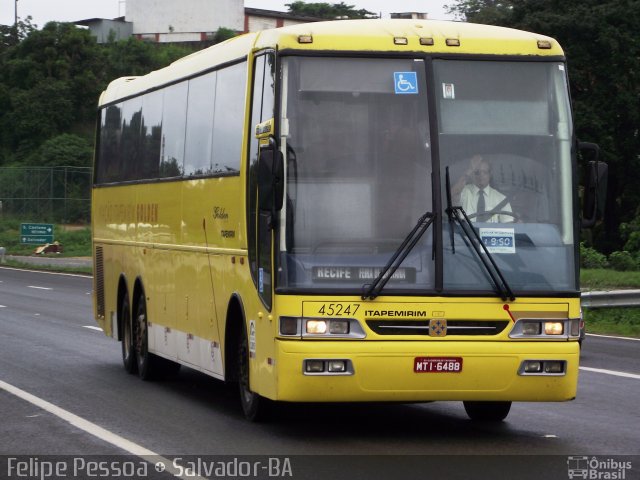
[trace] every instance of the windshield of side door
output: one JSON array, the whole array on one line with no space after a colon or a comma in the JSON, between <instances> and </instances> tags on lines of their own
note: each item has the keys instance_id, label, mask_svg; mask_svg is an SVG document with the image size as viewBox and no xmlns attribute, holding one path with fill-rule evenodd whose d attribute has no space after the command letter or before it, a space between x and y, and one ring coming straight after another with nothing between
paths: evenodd
<instances>
[{"instance_id":1,"label":"windshield of side door","mask_svg":"<svg viewBox=\"0 0 640 480\"><path fill-rule=\"evenodd\" d=\"M361 291L364 284L371 283L422 215L432 210L431 161L424 61L411 59L324 58L285 57L282 65L283 85L282 124L288 134L282 138L286 145L286 214L281 222L279 287ZM385 287L385 293L434 290L432 229L420 240Z\"/></svg>"}]
</instances>

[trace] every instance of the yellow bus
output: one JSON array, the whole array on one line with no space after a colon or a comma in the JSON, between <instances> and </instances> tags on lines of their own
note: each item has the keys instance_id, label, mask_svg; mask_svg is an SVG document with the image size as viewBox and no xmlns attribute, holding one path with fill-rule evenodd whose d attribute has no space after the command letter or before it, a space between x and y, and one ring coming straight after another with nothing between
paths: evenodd
<instances>
[{"instance_id":1,"label":"yellow bus","mask_svg":"<svg viewBox=\"0 0 640 480\"><path fill-rule=\"evenodd\" d=\"M580 307L578 249L577 142L574 136L564 53L555 40L536 34L489 26L449 22L405 20L361 20L312 23L247 34L188 56L148 75L114 80L100 98L92 204L95 318L105 334L121 341L124 368L146 380L183 364L223 381L238 383L243 411L248 419L259 419L272 402L393 402L462 401L470 418L498 422L506 417L513 401L565 401L575 398L579 365Z\"/></svg>"}]
</instances>

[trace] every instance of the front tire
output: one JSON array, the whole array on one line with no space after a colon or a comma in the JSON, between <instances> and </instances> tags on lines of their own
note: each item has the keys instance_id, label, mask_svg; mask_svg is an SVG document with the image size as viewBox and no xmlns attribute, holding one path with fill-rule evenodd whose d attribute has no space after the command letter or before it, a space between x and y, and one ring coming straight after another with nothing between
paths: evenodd
<instances>
[{"instance_id":1,"label":"front tire","mask_svg":"<svg viewBox=\"0 0 640 480\"><path fill-rule=\"evenodd\" d=\"M263 420L267 417L268 404L268 400L262 397L250 389L250 368L249 361L250 355L246 327L243 320L242 332L239 337L238 354L238 380L240 401L245 418L253 422L257 422Z\"/></svg>"},{"instance_id":2,"label":"front tire","mask_svg":"<svg viewBox=\"0 0 640 480\"><path fill-rule=\"evenodd\" d=\"M485 422L501 422L506 418L510 410L512 402L506 401L467 401L463 402L465 410L470 419L474 421Z\"/></svg>"}]
</instances>

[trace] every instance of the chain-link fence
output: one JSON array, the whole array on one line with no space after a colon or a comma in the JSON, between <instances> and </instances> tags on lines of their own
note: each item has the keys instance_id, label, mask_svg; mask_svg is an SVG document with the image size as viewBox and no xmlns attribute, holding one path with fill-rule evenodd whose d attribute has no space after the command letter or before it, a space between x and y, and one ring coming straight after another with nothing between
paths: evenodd
<instances>
[{"instance_id":1,"label":"chain-link fence","mask_svg":"<svg viewBox=\"0 0 640 480\"><path fill-rule=\"evenodd\" d=\"M43 221L61 223L88 223L90 219L90 206L92 175L92 169L88 167L82 167L60 166L61 167L0 167L0 215L5 216L17 217L34 221Z\"/></svg>"}]
</instances>

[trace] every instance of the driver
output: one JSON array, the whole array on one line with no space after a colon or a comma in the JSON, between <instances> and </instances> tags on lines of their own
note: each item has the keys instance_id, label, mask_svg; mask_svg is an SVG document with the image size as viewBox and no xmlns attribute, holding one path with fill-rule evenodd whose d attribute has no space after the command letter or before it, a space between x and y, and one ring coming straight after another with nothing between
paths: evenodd
<instances>
[{"instance_id":1,"label":"driver","mask_svg":"<svg viewBox=\"0 0 640 480\"><path fill-rule=\"evenodd\" d=\"M473 222L501 223L510 223L514 221L514 216L502 214L498 212L512 212L511 205L503 194L490 186L491 174L491 164L479 154L471 158L469 168L452 189L452 193L459 194L459 203Z\"/></svg>"}]
</instances>

